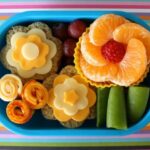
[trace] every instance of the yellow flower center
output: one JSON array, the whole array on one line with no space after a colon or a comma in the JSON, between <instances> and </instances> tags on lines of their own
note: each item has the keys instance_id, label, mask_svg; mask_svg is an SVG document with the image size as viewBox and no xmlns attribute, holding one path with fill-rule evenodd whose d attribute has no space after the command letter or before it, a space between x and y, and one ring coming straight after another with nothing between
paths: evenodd
<instances>
[{"instance_id":1,"label":"yellow flower center","mask_svg":"<svg viewBox=\"0 0 150 150\"><path fill-rule=\"evenodd\" d=\"M74 106L74 104L76 104L79 98L79 97L75 90L69 90L65 92L64 93L64 102L72 106Z\"/></svg>"},{"instance_id":2,"label":"yellow flower center","mask_svg":"<svg viewBox=\"0 0 150 150\"><path fill-rule=\"evenodd\" d=\"M32 60L36 59L39 55L39 49L37 45L32 42L28 42L23 45L21 50L22 52L23 57L28 60Z\"/></svg>"}]
</instances>

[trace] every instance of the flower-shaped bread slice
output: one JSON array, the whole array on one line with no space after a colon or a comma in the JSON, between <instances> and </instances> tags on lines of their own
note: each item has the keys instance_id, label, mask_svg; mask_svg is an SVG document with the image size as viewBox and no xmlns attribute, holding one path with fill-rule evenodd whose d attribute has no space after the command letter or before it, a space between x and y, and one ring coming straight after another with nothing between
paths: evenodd
<instances>
[{"instance_id":1,"label":"flower-shaped bread slice","mask_svg":"<svg viewBox=\"0 0 150 150\"><path fill-rule=\"evenodd\" d=\"M52 99L53 99L54 91L54 87L63 83L64 82L64 78L68 78L68 79L73 77L75 80L81 83L86 87L94 92L91 93L95 93L91 88L92 87L89 87L88 83L83 80L78 74L77 76L77 72L76 70L73 66L69 65L65 67L60 71L60 75L54 74L49 77L43 82L44 86L48 89L53 89L49 92L53 94L50 94ZM54 111L54 107L52 107L53 103L50 103L53 101L48 101L48 105L47 105L42 109L42 113L45 118L48 119L53 120L55 119L59 120L55 117ZM70 118L66 121L59 121L62 125L68 128L76 128L82 125L84 121L78 121L74 119ZM94 105L90 107L89 108L89 114L86 119L91 119L95 118L95 105ZM89 94L89 99L95 98L95 94L94 95L94 96L91 94ZM71 95L72 94L72 90L70 90ZM58 114L58 112L55 112L56 113ZM62 109L61 112L63 111ZM55 99L55 96L54 97ZM90 97L91 95L91 98Z\"/></svg>"},{"instance_id":2,"label":"flower-shaped bread slice","mask_svg":"<svg viewBox=\"0 0 150 150\"><path fill-rule=\"evenodd\" d=\"M27 33L20 32L13 35L11 41L12 49L9 50L6 55L8 63L12 66L16 67L18 72L22 77L27 78L32 76L37 73L42 74L49 72L52 67L52 60L51 60L55 55L57 51L56 46L52 41L46 39L45 33L42 30L38 29L33 29L33 31L31 30ZM33 43L38 47L39 51L39 56L36 58L32 60L26 59L26 57L24 57L22 53L21 53L24 47L22 46L26 44L26 43L29 44L29 43ZM30 57L30 52L29 54L28 49L24 49L26 50L27 57ZM31 53L32 55L32 50ZM43 44L42 42L43 40Z\"/></svg>"},{"instance_id":3,"label":"flower-shaped bread slice","mask_svg":"<svg viewBox=\"0 0 150 150\"><path fill-rule=\"evenodd\" d=\"M89 108L93 106L94 105L96 100L96 96L93 90L91 90L88 86L87 88L87 83L79 76L81 75L76 75L71 78L65 75L59 75L59 76L55 78L53 88L54 86L54 88L50 90L50 98L48 104L49 106L53 108L54 114L55 117L60 121L64 122L69 120L72 119L76 121L81 121L85 120L88 116L90 112ZM76 94L70 93L69 94L70 90L74 91ZM64 94L68 94L69 95L66 99L64 95Z\"/></svg>"},{"instance_id":4,"label":"flower-shaped bread slice","mask_svg":"<svg viewBox=\"0 0 150 150\"><path fill-rule=\"evenodd\" d=\"M16 74L21 77L23 81L27 81L30 79L42 80L49 76L49 74L54 73L56 73L60 66L61 56L62 58L63 53L62 46L62 42L58 39L53 36L51 30L47 24L40 22L35 22L26 27L22 26L15 26L10 29L6 37L7 41L6 46L2 49L1 54L1 61L5 67L11 71L12 73ZM27 37L32 36L30 35L34 35L30 40L27 44L24 44L24 46L20 47L23 50L19 53L22 55L22 53L27 60L28 58L28 64L23 61L20 63L16 61L13 60L11 56L13 55L12 51L8 51L12 49L14 50L15 48L16 41L17 41L22 37L27 39ZM48 47L48 53L44 50L47 53L42 53L44 54L41 58L40 62L35 64L35 62L29 64L29 62L33 62L32 58L39 58L39 47L41 48ZM20 61L19 59L23 60L20 56L16 59ZM38 37L41 40L37 40L37 38ZM36 37L36 38L32 38L34 37ZM32 51L29 50L32 49Z\"/></svg>"}]
</instances>

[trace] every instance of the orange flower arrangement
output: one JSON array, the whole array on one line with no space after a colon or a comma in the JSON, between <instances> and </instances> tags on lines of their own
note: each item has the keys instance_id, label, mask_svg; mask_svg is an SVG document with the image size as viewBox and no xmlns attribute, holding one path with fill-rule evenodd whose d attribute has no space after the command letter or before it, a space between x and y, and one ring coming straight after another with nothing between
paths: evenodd
<instances>
[{"instance_id":1,"label":"orange flower arrangement","mask_svg":"<svg viewBox=\"0 0 150 150\"><path fill-rule=\"evenodd\" d=\"M90 29L85 32L82 36L75 51L75 61L76 67L81 76L87 81L91 84L98 87L103 86L110 86L113 84L124 86L128 86L134 84L139 81L143 78L147 71L147 67L150 62L150 32L143 27L137 24L130 22L124 18L117 15L109 14L101 17L94 21L94 22L90 27Z\"/></svg>"}]
</instances>

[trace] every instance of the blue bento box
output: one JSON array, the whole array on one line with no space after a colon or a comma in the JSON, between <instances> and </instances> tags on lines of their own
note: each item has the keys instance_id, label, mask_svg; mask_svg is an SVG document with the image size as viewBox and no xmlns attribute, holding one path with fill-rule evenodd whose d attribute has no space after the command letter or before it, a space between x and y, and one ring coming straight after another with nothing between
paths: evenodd
<instances>
[{"instance_id":1,"label":"blue bento box","mask_svg":"<svg viewBox=\"0 0 150 150\"><path fill-rule=\"evenodd\" d=\"M31 120L27 123L23 125L18 125L13 123L7 118L5 109L7 104L6 102L0 101L0 122L7 128L13 132L19 134L31 136L72 136L70 135L77 136L106 136L125 135L130 134L139 130L143 128L150 120L150 108L148 107L146 112L144 116L139 122L134 125L130 126L127 130L119 130L103 128L96 128L96 121L94 120L90 121L86 121L82 127L77 129L68 129L63 127L56 121L52 121L44 119L39 111L36 112ZM150 30L150 27L142 20L133 14L125 12L115 11L87 11L81 10L83 11L41 11L27 12L15 15L15 16L7 20L0 28L0 50L6 43L6 36L7 32L12 26L19 25L25 25L38 21L43 21L49 24L53 22L70 22L76 19L80 19L91 20L91 21L104 14L113 13L113 14L117 14L123 16L128 19L141 25ZM8 72L0 63L0 77L6 73L8 73Z\"/></svg>"}]
</instances>

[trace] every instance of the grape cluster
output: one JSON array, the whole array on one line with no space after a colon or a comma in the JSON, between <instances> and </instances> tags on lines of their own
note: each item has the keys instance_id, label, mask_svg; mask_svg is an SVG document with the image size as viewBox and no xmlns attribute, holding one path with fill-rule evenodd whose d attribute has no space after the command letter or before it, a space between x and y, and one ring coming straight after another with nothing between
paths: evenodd
<instances>
[{"instance_id":1,"label":"grape cluster","mask_svg":"<svg viewBox=\"0 0 150 150\"><path fill-rule=\"evenodd\" d=\"M64 23L60 23L53 25L52 30L54 36L58 38L63 42L63 46L64 56L66 59L64 59L65 61L70 63L70 61L71 59L73 63L74 48L75 50L76 44L79 38L85 30L86 29L86 25L83 21L79 20L76 20L70 23L71 24ZM68 59L70 60L68 61L67 59Z\"/></svg>"}]
</instances>

